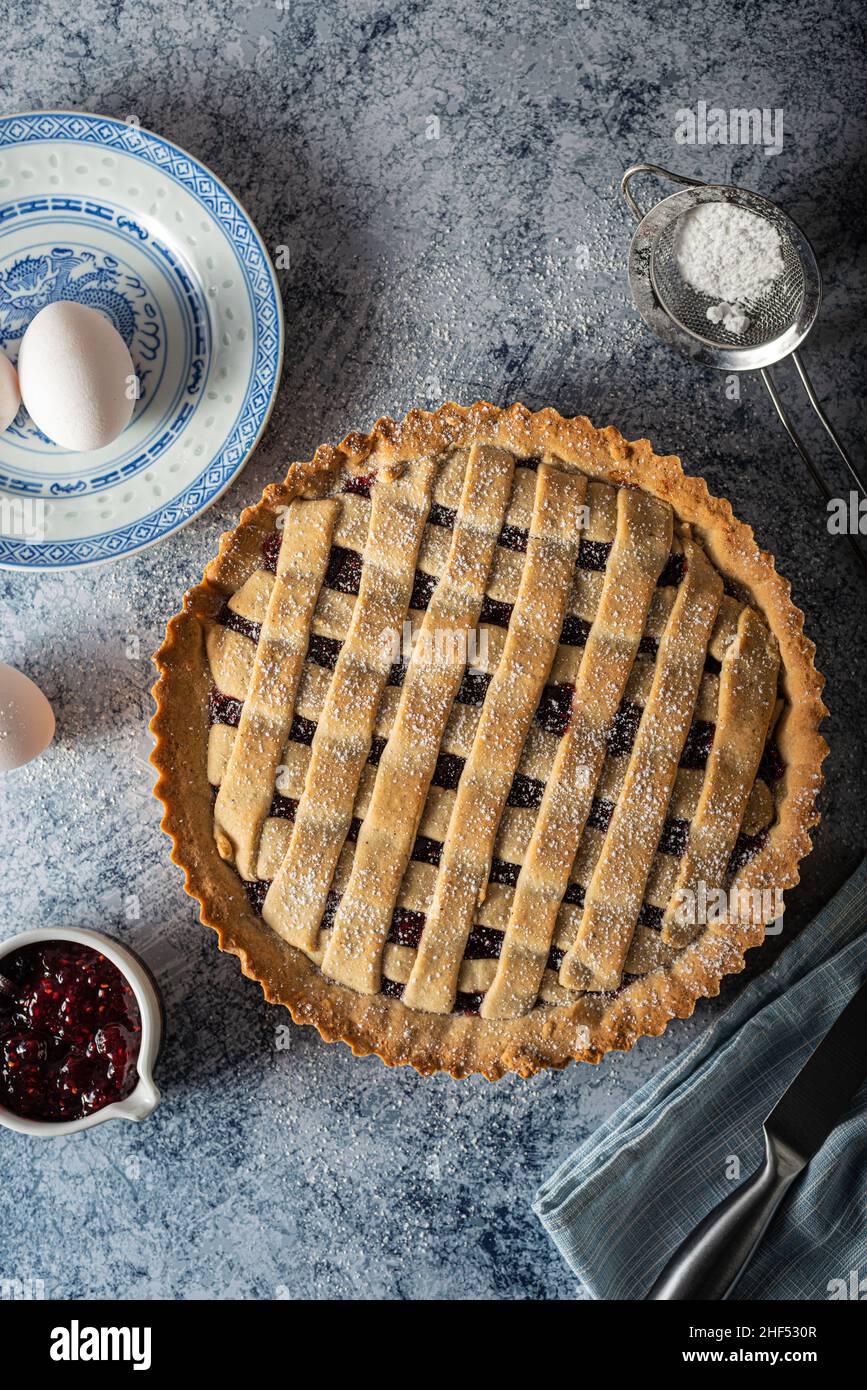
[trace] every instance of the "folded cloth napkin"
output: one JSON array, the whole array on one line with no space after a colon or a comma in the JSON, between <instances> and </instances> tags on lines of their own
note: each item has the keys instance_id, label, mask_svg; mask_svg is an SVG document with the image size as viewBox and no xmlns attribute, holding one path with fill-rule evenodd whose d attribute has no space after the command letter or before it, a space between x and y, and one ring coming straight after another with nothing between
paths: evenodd
<instances>
[{"instance_id":1,"label":"folded cloth napkin","mask_svg":"<svg viewBox=\"0 0 867 1390\"><path fill-rule=\"evenodd\" d=\"M672 1253L700 1220L756 1168L763 1157L762 1121L867 975L867 858L850 880L765 973L753 981L696 1041L636 1093L540 1187L532 1207L591 1298L641 1300ZM829 1299L867 1296L867 1088L865 1084L781 1207L736 1289L737 1299Z\"/></svg>"}]
</instances>

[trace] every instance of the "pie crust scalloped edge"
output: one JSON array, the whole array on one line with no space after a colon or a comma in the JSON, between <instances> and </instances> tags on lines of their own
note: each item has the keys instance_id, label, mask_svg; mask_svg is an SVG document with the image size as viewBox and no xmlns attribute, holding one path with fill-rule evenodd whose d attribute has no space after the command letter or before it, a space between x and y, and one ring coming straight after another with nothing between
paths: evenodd
<instances>
[{"instance_id":1,"label":"pie crust scalloped edge","mask_svg":"<svg viewBox=\"0 0 867 1390\"><path fill-rule=\"evenodd\" d=\"M566 420L551 408L534 413L518 403L505 410L479 401L469 408L447 403L434 412L412 410L401 423L383 417L369 434L349 433L340 445L321 445L311 461L291 465L284 483L267 486L259 502L243 511L237 528L222 535L219 552L170 622L154 661L160 673L153 690L157 710L149 725L156 741L151 760L159 774L154 791L164 808L161 827L172 840L172 860L185 871L185 891L199 903L201 921L216 932L221 950L238 956L244 974L259 983L268 1002L285 1005L296 1022L313 1025L326 1042L343 1041L358 1055L376 1054L388 1065L410 1065L424 1075L443 1069L456 1078L479 1072L491 1081L511 1072L524 1076L579 1060L597 1063L608 1050L628 1050L641 1036L659 1036L673 1017L690 1017L699 998L718 995L723 976L743 970L746 950L763 941L765 925L727 922L708 927L671 965L635 979L600 1012L599 1004L539 1007L505 1024L459 1014L437 1015L409 1010L397 998L359 995L327 979L304 954L280 940L255 913L234 870L219 857L213 837L211 792L206 773L208 668L201 619L214 616L233 584L233 569L245 573L274 524L275 511L297 495L316 496L329 490L340 471L360 472L369 460L376 466L484 442L513 449L518 457L548 457L615 485L636 485L670 502L677 518L691 525L716 568L743 588L778 638L786 705L775 733L786 770L775 792L776 818L761 849L736 876L735 887L785 890L799 882L798 862L813 848L809 831L819 820L816 802L828 747L818 728L827 711L821 698L824 681L814 666L815 646L803 633L804 614L792 603L789 583L776 570L773 557L758 547L751 528L735 518L728 500L711 497L704 479L686 475L677 456L656 456L647 440L627 441L613 426L597 431L584 416Z\"/></svg>"}]
</instances>

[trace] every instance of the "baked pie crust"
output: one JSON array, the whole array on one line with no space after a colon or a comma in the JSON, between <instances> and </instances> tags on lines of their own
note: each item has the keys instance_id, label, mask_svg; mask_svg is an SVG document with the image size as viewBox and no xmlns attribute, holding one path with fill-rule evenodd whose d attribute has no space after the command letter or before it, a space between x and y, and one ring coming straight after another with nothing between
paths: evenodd
<instances>
[{"instance_id":1,"label":"baked pie crust","mask_svg":"<svg viewBox=\"0 0 867 1390\"><path fill-rule=\"evenodd\" d=\"M788 584L725 502L649 445L553 412L477 405L416 412L320 449L247 510L168 627L157 661L154 763L165 831L204 921L272 1001L331 1040L426 1073L525 1075L626 1049L717 992L776 913L773 894L797 883L799 861L810 849L824 754L822 683ZM719 920L693 927L674 906L702 886L742 892Z\"/></svg>"}]
</instances>

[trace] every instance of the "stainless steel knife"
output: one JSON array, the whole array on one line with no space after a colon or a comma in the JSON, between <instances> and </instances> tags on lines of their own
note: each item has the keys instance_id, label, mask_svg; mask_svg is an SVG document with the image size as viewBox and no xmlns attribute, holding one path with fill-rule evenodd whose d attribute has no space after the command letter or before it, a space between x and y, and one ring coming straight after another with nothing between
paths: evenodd
<instances>
[{"instance_id":1,"label":"stainless steel knife","mask_svg":"<svg viewBox=\"0 0 867 1390\"><path fill-rule=\"evenodd\" d=\"M867 986L865 982L821 1041L764 1122L765 1158L755 1173L708 1214L673 1255L645 1297L649 1300L722 1300L729 1297L762 1238L783 1197L824 1142L867 1073Z\"/></svg>"}]
</instances>

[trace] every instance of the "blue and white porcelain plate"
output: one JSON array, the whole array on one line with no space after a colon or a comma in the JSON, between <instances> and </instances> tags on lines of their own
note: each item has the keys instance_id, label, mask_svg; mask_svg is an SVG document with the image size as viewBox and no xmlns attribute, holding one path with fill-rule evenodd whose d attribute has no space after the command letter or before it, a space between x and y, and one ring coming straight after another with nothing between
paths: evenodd
<instances>
[{"instance_id":1,"label":"blue and white porcelain plate","mask_svg":"<svg viewBox=\"0 0 867 1390\"><path fill-rule=\"evenodd\" d=\"M208 169L176 145L136 125L101 116L70 112L41 112L0 118L0 349L14 362L28 322L51 300L74 300L105 313L129 346L141 391L131 423L116 442L90 454L65 451L44 438L23 410L0 439L0 567L51 570L92 564L136 553L180 529L217 499L240 472L264 429L278 389L283 349L282 309L276 277L259 233L238 200Z\"/></svg>"}]
</instances>

